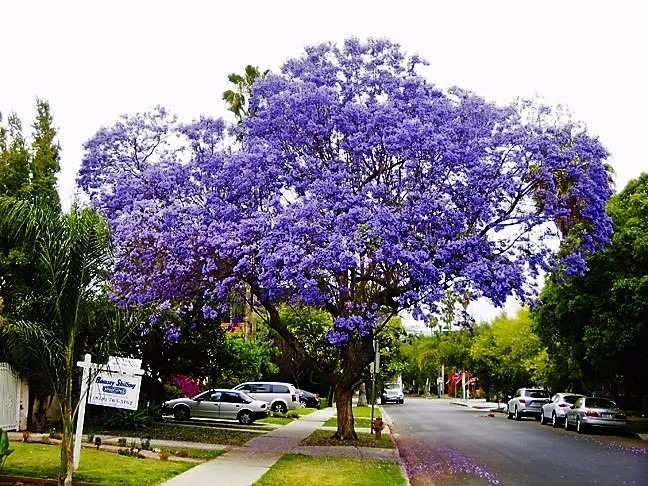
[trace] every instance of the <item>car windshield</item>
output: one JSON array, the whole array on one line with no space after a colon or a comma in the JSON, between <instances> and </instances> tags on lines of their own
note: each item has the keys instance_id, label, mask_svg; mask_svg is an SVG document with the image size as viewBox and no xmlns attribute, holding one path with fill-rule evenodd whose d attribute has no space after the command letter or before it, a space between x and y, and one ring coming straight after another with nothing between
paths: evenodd
<instances>
[{"instance_id":1,"label":"car windshield","mask_svg":"<svg viewBox=\"0 0 648 486\"><path fill-rule=\"evenodd\" d=\"M386 383L384 387L386 389L400 389L400 384L398 383Z\"/></svg>"},{"instance_id":2,"label":"car windshield","mask_svg":"<svg viewBox=\"0 0 648 486\"><path fill-rule=\"evenodd\" d=\"M524 395L533 398L549 398L550 396L548 392L543 390L526 390Z\"/></svg>"}]
</instances>

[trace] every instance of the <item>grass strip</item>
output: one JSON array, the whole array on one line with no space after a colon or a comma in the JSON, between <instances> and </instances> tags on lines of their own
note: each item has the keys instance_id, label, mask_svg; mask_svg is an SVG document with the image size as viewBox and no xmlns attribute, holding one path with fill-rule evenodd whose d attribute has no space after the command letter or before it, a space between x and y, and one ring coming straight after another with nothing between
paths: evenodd
<instances>
[{"instance_id":1,"label":"grass strip","mask_svg":"<svg viewBox=\"0 0 648 486\"><path fill-rule=\"evenodd\" d=\"M354 424L356 428L371 428L371 419L362 417L358 418L354 416ZM325 427L337 427L337 417L335 416L327 420L323 425Z\"/></svg>"},{"instance_id":2,"label":"grass strip","mask_svg":"<svg viewBox=\"0 0 648 486\"><path fill-rule=\"evenodd\" d=\"M302 486L344 486L348 485L361 486L399 486L407 484L397 461L360 459L343 457L314 457L297 454L285 455L270 468L254 485L259 486L282 486L288 484L298 484Z\"/></svg>"},{"instance_id":3,"label":"grass strip","mask_svg":"<svg viewBox=\"0 0 648 486\"><path fill-rule=\"evenodd\" d=\"M93 431L94 435L108 435L120 437L133 437L150 436L153 447L155 447L155 440L171 440L218 444L223 445L242 445L266 431L253 432L241 431L230 429L225 429L201 426L195 426L175 424L157 423L144 429L104 429L100 431Z\"/></svg>"},{"instance_id":4,"label":"grass strip","mask_svg":"<svg viewBox=\"0 0 648 486\"><path fill-rule=\"evenodd\" d=\"M334 431L319 429L301 442L301 446L342 446L365 447L393 449L393 444L389 435L384 430L380 440L376 440L375 435L368 433L357 432L358 440L348 440L342 441L332 438Z\"/></svg>"},{"instance_id":5,"label":"grass strip","mask_svg":"<svg viewBox=\"0 0 648 486\"><path fill-rule=\"evenodd\" d=\"M191 463L164 461L155 459L140 459L94 449L82 449L79 468L74 474L74 480L112 486L149 486L158 485L196 465ZM7 475L51 479L57 479L60 462L60 447L51 445L32 443L12 442L11 446L16 449L7 460L1 474Z\"/></svg>"}]
</instances>

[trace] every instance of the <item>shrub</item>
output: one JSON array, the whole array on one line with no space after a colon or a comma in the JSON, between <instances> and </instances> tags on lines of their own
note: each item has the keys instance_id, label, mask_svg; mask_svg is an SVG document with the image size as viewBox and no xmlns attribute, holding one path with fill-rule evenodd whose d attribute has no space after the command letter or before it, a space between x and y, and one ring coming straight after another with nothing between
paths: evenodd
<instances>
[{"instance_id":1,"label":"shrub","mask_svg":"<svg viewBox=\"0 0 648 486\"><path fill-rule=\"evenodd\" d=\"M30 436L30 432L26 430L22 432L22 434L23 442L27 442L29 440Z\"/></svg>"},{"instance_id":2,"label":"shrub","mask_svg":"<svg viewBox=\"0 0 648 486\"><path fill-rule=\"evenodd\" d=\"M160 451L159 454L160 459L163 460L168 460L171 454L167 451Z\"/></svg>"},{"instance_id":3,"label":"shrub","mask_svg":"<svg viewBox=\"0 0 648 486\"><path fill-rule=\"evenodd\" d=\"M117 442L119 447L126 447L127 443L127 439L122 437L120 437Z\"/></svg>"},{"instance_id":4,"label":"shrub","mask_svg":"<svg viewBox=\"0 0 648 486\"><path fill-rule=\"evenodd\" d=\"M164 380L164 384L179 389L183 397L192 397L196 395L201 392L199 381L198 379L185 375L175 374L171 375ZM165 389L166 392L166 386Z\"/></svg>"},{"instance_id":5,"label":"shrub","mask_svg":"<svg viewBox=\"0 0 648 486\"><path fill-rule=\"evenodd\" d=\"M112 428L121 428L132 429L145 428L151 425L154 421L155 414L160 407L153 407L148 410L144 408L136 410L108 409L104 414L102 422L106 426Z\"/></svg>"},{"instance_id":6,"label":"shrub","mask_svg":"<svg viewBox=\"0 0 648 486\"><path fill-rule=\"evenodd\" d=\"M186 449L181 449L177 451L176 455L179 457L189 457L189 451Z\"/></svg>"}]
</instances>

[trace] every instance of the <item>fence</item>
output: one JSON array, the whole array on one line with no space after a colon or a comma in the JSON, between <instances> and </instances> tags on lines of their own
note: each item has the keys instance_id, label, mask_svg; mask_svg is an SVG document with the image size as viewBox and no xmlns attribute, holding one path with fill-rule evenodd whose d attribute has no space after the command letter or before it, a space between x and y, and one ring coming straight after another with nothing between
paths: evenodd
<instances>
[{"instance_id":1,"label":"fence","mask_svg":"<svg viewBox=\"0 0 648 486\"><path fill-rule=\"evenodd\" d=\"M20 423L20 404L21 380L15 371L6 363L0 363L0 428L7 430L18 430Z\"/></svg>"}]
</instances>

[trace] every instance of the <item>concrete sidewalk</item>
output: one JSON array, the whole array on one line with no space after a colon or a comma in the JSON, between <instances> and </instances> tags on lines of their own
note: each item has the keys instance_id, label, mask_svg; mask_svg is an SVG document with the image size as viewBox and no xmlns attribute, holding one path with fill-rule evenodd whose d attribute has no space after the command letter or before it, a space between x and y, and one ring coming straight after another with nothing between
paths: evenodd
<instances>
[{"instance_id":1,"label":"concrete sidewalk","mask_svg":"<svg viewBox=\"0 0 648 486\"><path fill-rule=\"evenodd\" d=\"M329 407L302 417L280 428L253 439L241 447L236 447L218 457L193 468L164 483L163 486L210 486L216 484L226 484L230 486L249 486L257 480L278 460L285 454L293 452L305 453L299 445L301 441L321 426L327 420L335 414L335 408Z\"/></svg>"},{"instance_id":2,"label":"concrete sidewalk","mask_svg":"<svg viewBox=\"0 0 648 486\"><path fill-rule=\"evenodd\" d=\"M449 402L452 404L466 407L475 409L486 410L498 410L498 408L504 408L505 406L503 403L498 405L497 403L493 402L488 402L484 399L453 399Z\"/></svg>"}]
</instances>

